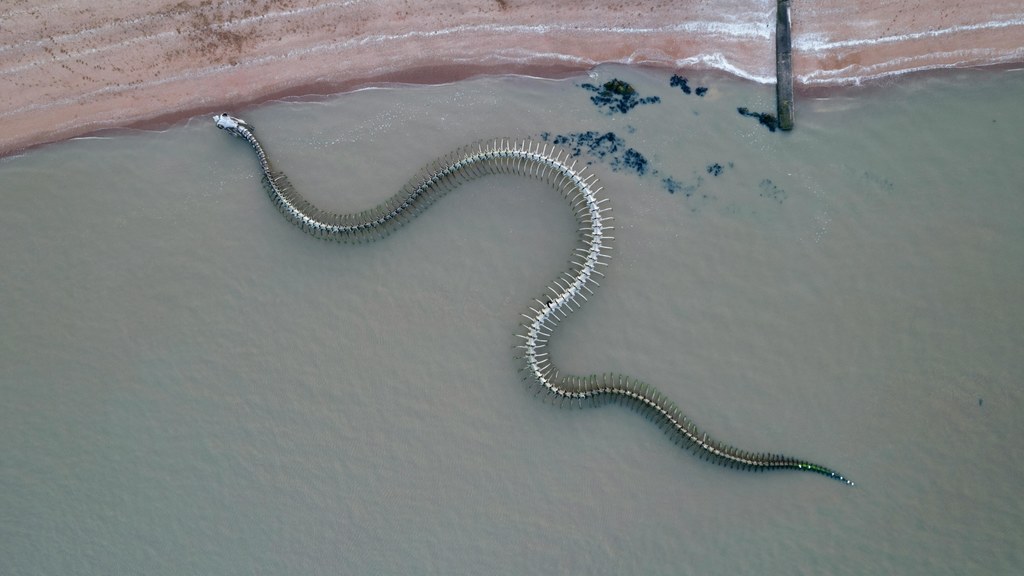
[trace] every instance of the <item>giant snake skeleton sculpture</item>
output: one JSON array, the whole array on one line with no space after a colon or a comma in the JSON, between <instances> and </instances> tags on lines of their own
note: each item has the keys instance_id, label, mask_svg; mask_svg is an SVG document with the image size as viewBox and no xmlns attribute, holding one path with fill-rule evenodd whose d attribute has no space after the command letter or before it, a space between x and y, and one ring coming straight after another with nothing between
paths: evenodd
<instances>
[{"instance_id":1,"label":"giant snake skeleton sculpture","mask_svg":"<svg viewBox=\"0 0 1024 576\"><path fill-rule=\"evenodd\" d=\"M213 116L216 126L246 141L255 151L269 197L286 218L314 237L345 242L361 242L381 239L416 216L445 193L466 182L488 174L514 174L546 181L568 201L578 223L578 245L573 252L569 267L523 315L520 350L528 381L558 402L579 405L616 401L633 407L659 425L672 440L707 460L721 465L750 470L794 469L818 473L853 486L853 482L828 467L777 454L749 453L707 437L669 398L652 386L632 378L616 374L581 376L561 374L545 350L554 328L592 294L610 255L610 209L595 176L577 165L569 154L542 142L498 140L463 147L432 162L396 194L371 210L350 214L339 214L325 211L309 202L294 190L283 173L274 170L251 125L226 113Z\"/></svg>"}]
</instances>

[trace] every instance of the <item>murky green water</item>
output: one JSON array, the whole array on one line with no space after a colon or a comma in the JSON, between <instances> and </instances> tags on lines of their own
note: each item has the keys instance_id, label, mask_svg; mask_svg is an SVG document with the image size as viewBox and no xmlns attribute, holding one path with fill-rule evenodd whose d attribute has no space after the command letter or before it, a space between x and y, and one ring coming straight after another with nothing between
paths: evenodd
<instances>
[{"instance_id":1,"label":"murky green water","mask_svg":"<svg viewBox=\"0 0 1024 576\"><path fill-rule=\"evenodd\" d=\"M1024 516L1019 490L1024 335L1024 169L1020 163L1022 72L955 72L798 104L796 132L772 133L735 109L771 110L773 89L719 76L688 75L690 95L669 84L669 74L613 66L565 81L489 77L445 86L367 90L317 102L280 103L245 112L276 162L311 199L335 210L362 210L391 194L431 158L465 143L499 135L545 137L577 148L603 180L616 214L616 253L600 292L555 336L552 351L574 373L620 371L657 384L709 433L747 450L781 452L831 465L858 481L855 489L813 475L748 473L711 466L676 448L654 426L624 408L558 409L537 399L520 382L513 350L518 314L564 266L573 243L573 221L562 200L538 183L497 176L461 188L384 243L350 246L314 241L287 224L264 197L250 150L200 117L172 130L76 140L0 161L0 309L0 572L6 574L479 573L700 574L797 573L1008 574L1021 565ZM599 86L615 77L631 83L639 97L661 99L624 113L594 106L583 83Z\"/></svg>"}]
</instances>

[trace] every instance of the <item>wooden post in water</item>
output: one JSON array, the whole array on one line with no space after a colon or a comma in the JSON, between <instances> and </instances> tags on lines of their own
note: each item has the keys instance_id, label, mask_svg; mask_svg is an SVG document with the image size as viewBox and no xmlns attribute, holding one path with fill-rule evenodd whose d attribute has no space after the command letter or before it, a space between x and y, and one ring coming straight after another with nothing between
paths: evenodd
<instances>
[{"instance_id":1,"label":"wooden post in water","mask_svg":"<svg viewBox=\"0 0 1024 576\"><path fill-rule=\"evenodd\" d=\"M794 106L792 66L790 20L790 0L778 0L777 7L776 42L777 76L777 104L778 126L781 130L792 130L794 123Z\"/></svg>"}]
</instances>

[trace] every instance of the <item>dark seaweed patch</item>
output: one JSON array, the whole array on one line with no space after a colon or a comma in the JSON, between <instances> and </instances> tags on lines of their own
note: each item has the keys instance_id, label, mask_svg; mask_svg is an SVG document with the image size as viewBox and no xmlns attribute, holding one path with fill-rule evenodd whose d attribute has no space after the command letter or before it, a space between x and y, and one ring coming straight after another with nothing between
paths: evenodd
<instances>
[{"instance_id":1,"label":"dark seaweed patch","mask_svg":"<svg viewBox=\"0 0 1024 576\"><path fill-rule=\"evenodd\" d=\"M707 173L717 177L723 173L727 166L730 170L734 167L734 163L730 161L724 166L717 162L709 165L705 168Z\"/></svg>"},{"instance_id":2,"label":"dark seaweed patch","mask_svg":"<svg viewBox=\"0 0 1024 576\"><path fill-rule=\"evenodd\" d=\"M673 75L670 79L670 87L678 87L682 90L684 94L691 94L691 88L689 87L687 78L677 75Z\"/></svg>"},{"instance_id":3,"label":"dark seaweed patch","mask_svg":"<svg viewBox=\"0 0 1024 576\"><path fill-rule=\"evenodd\" d=\"M657 103L661 101L658 96L640 97L632 86L626 82L618 79L614 79L600 86L587 83L581 85L582 88L595 93L590 99L597 107L605 109L606 115L612 115L616 112L625 114L638 105Z\"/></svg>"},{"instance_id":4,"label":"dark seaweed patch","mask_svg":"<svg viewBox=\"0 0 1024 576\"><path fill-rule=\"evenodd\" d=\"M698 96L702 97L707 93L708 88L703 86L693 89L689 86L687 78L677 75L673 75L670 79L670 87L679 87L684 94L689 94L694 93Z\"/></svg>"},{"instance_id":5,"label":"dark seaweed patch","mask_svg":"<svg viewBox=\"0 0 1024 576\"><path fill-rule=\"evenodd\" d=\"M555 145L567 148L574 157L579 157L585 152L593 158L604 160L607 156L616 154L625 144L623 139L619 137L613 132L600 133L595 131L585 131L587 132L573 133L554 136L551 141Z\"/></svg>"},{"instance_id":6,"label":"dark seaweed patch","mask_svg":"<svg viewBox=\"0 0 1024 576\"><path fill-rule=\"evenodd\" d=\"M769 113L765 113L751 112L747 107L740 107L736 109L741 115L758 119L759 123L767 127L771 132L775 132L778 125L777 117Z\"/></svg>"},{"instance_id":7,"label":"dark seaweed patch","mask_svg":"<svg viewBox=\"0 0 1024 576\"><path fill-rule=\"evenodd\" d=\"M892 192L894 188L893 182L889 179L868 171L864 171L863 175L863 179L876 187L881 191L888 192Z\"/></svg>"},{"instance_id":8,"label":"dark seaweed patch","mask_svg":"<svg viewBox=\"0 0 1024 576\"><path fill-rule=\"evenodd\" d=\"M614 159L611 163L612 169L617 171L623 168L634 171L640 175L644 175L648 169L648 160L640 153L632 148L628 148L621 157Z\"/></svg>"},{"instance_id":9,"label":"dark seaweed patch","mask_svg":"<svg viewBox=\"0 0 1024 576\"><path fill-rule=\"evenodd\" d=\"M697 184L686 184L671 177L667 177L662 180L662 185L670 194L674 194L678 192L688 198L692 196L700 185L701 181L698 177Z\"/></svg>"},{"instance_id":10,"label":"dark seaweed patch","mask_svg":"<svg viewBox=\"0 0 1024 576\"><path fill-rule=\"evenodd\" d=\"M648 159L640 152L626 145L626 141L613 132L588 131L554 136L547 132L541 133L541 139L565 148L575 157L586 155L594 159L607 162L613 171L630 171L642 176L648 173L656 174L657 170L651 169Z\"/></svg>"},{"instance_id":11,"label":"dark seaweed patch","mask_svg":"<svg viewBox=\"0 0 1024 576\"><path fill-rule=\"evenodd\" d=\"M786 199L787 195L786 191L778 187L769 179L764 179L759 185L760 192L758 196L776 201L781 204Z\"/></svg>"}]
</instances>

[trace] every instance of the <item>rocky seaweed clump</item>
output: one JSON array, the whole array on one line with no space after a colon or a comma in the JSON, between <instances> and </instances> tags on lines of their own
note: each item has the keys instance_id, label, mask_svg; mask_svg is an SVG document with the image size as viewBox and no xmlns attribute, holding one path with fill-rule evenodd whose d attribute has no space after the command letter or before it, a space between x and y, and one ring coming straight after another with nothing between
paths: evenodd
<instances>
[{"instance_id":1,"label":"rocky seaweed clump","mask_svg":"<svg viewBox=\"0 0 1024 576\"><path fill-rule=\"evenodd\" d=\"M659 96L640 97L633 86L626 82L616 78L599 86L588 83L581 84L581 88L595 93L590 99L594 105L605 110L606 115L612 115L617 112L625 114L637 106L661 102Z\"/></svg>"}]
</instances>

